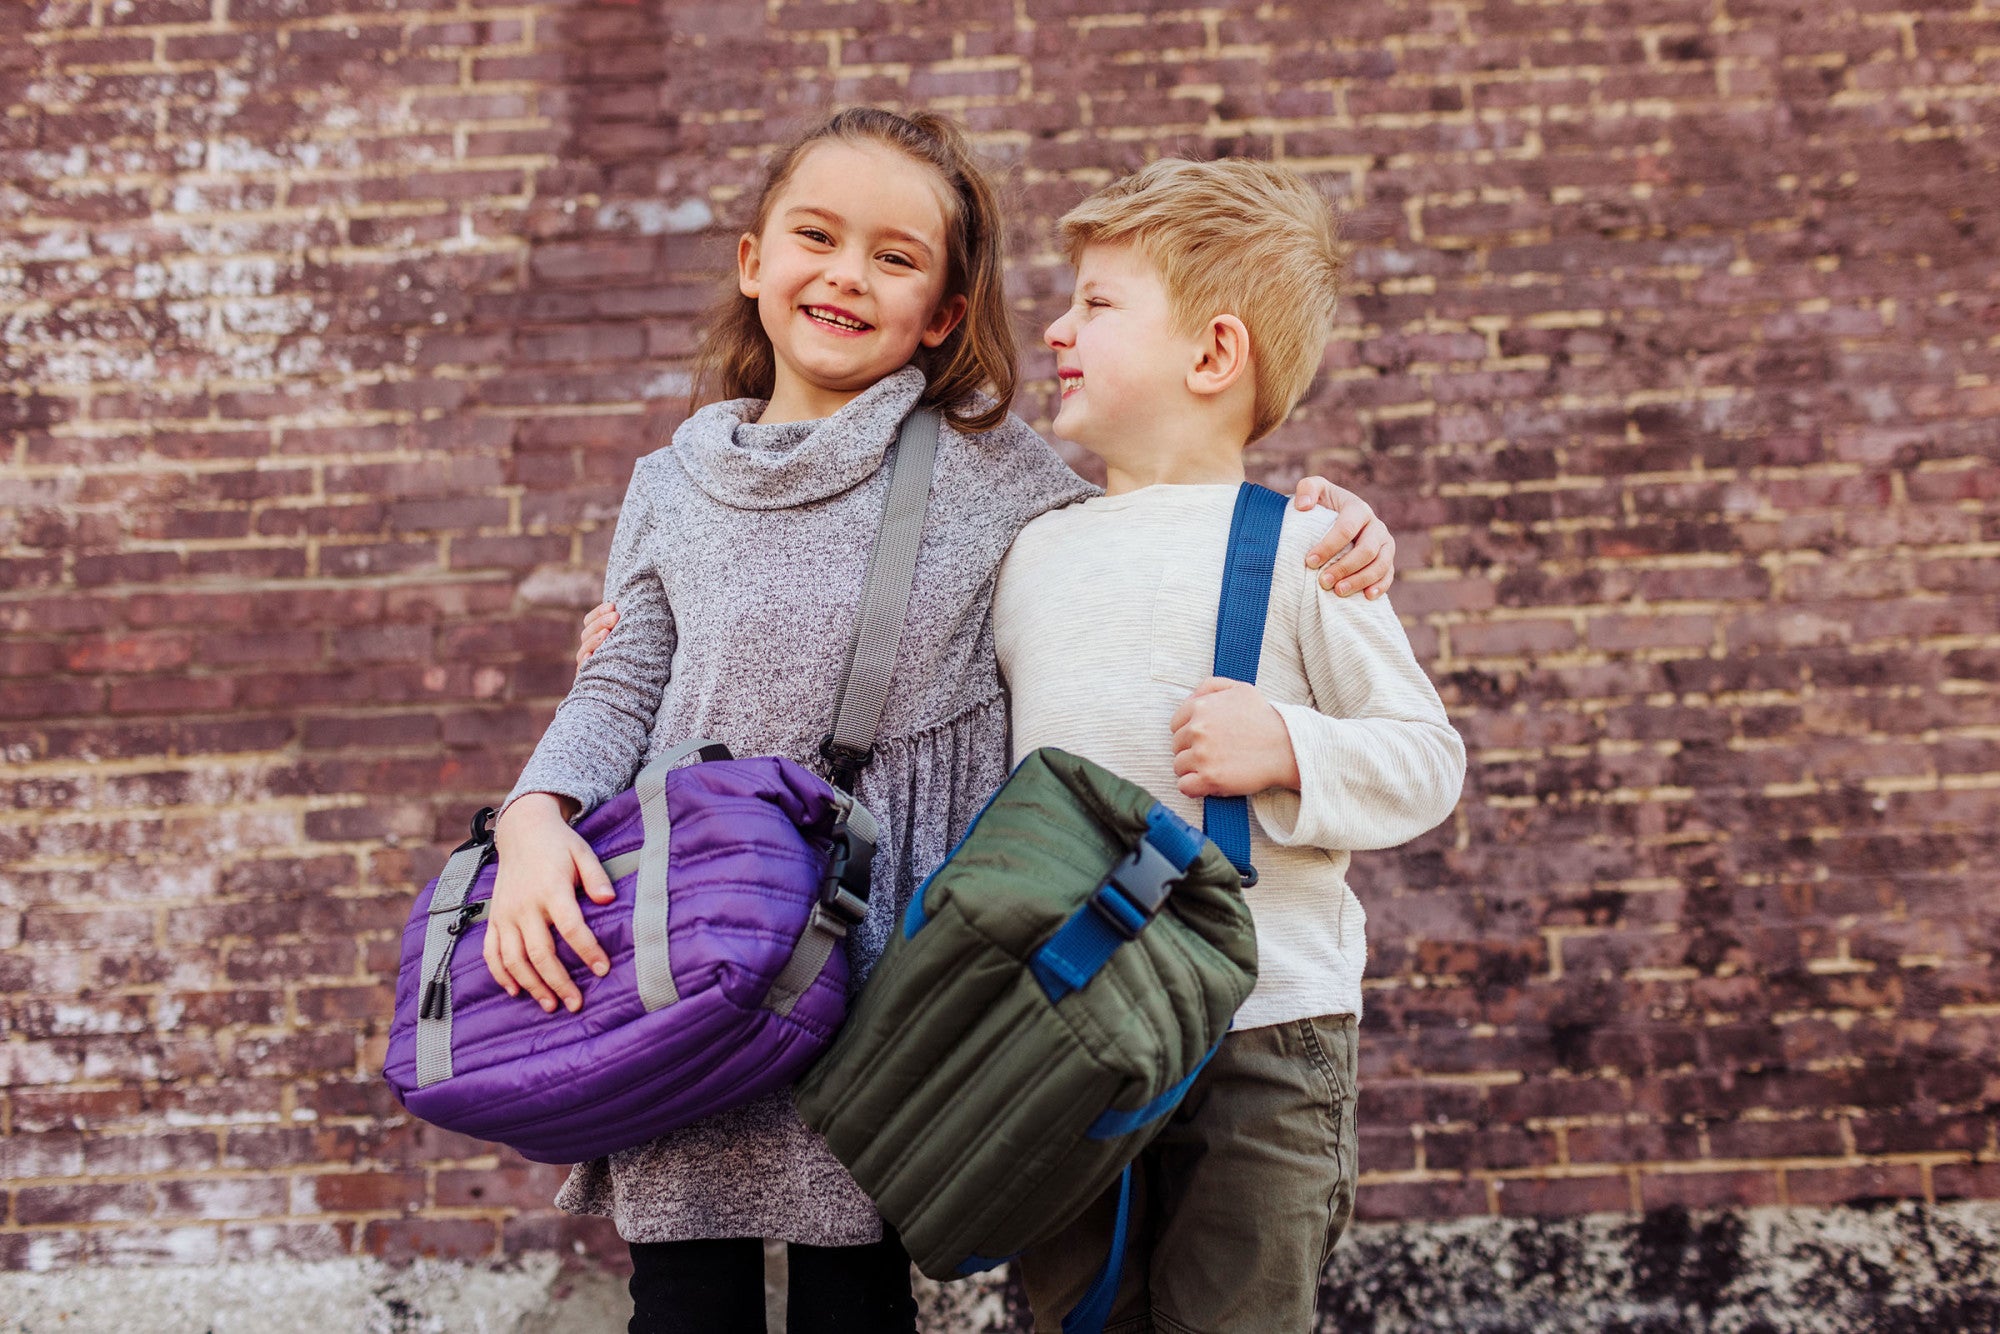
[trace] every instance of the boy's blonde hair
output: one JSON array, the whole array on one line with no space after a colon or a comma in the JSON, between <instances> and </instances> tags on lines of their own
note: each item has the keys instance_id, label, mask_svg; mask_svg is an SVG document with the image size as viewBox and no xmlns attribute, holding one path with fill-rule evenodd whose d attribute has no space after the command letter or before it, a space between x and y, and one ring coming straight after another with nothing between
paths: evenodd
<instances>
[{"instance_id":1,"label":"boy's blonde hair","mask_svg":"<svg viewBox=\"0 0 2000 1334\"><path fill-rule=\"evenodd\" d=\"M1090 244L1133 244L1160 269L1175 319L1190 334L1218 314L1235 314L1250 332L1256 392L1251 442L1274 430L1305 393L1318 367L1332 323L1347 258L1329 205L1296 171L1270 163L1244 158L1199 162L1168 157L1108 185L1069 211L1058 225L1071 262Z\"/></svg>"}]
</instances>

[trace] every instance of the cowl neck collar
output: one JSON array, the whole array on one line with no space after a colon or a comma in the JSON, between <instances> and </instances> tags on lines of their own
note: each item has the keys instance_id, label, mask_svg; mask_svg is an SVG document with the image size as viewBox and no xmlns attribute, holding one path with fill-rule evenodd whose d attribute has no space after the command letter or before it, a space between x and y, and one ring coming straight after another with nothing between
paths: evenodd
<instances>
[{"instance_id":1,"label":"cowl neck collar","mask_svg":"<svg viewBox=\"0 0 2000 1334\"><path fill-rule=\"evenodd\" d=\"M768 401L748 398L723 401L702 407L676 430L673 440L674 455L697 486L720 503L742 509L778 509L825 500L859 485L878 469L905 416L916 404L927 382L922 371L912 363L876 383L828 418L768 425L756 422Z\"/></svg>"}]
</instances>

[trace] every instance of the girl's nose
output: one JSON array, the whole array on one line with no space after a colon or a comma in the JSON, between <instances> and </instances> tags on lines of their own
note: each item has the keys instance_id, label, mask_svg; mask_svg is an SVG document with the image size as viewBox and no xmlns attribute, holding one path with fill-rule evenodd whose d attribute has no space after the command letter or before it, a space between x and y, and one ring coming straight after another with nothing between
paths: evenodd
<instances>
[{"instance_id":1,"label":"girl's nose","mask_svg":"<svg viewBox=\"0 0 2000 1334\"><path fill-rule=\"evenodd\" d=\"M825 276L827 281L837 289L847 292L863 292L866 288L866 258L842 251L835 254L830 258Z\"/></svg>"}]
</instances>

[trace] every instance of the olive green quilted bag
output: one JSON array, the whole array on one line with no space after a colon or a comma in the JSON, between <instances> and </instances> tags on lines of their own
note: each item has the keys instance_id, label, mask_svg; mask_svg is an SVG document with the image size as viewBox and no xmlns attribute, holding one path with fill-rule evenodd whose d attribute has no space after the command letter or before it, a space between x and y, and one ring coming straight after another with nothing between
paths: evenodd
<instances>
[{"instance_id":1,"label":"olive green quilted bag","mask_svg":"<svg viewBox=\"0 0 2000 1334\"><path fill-rule=\"evenodd\" d=\"M987 1268L1059 1229L1115 1181L1164 1120L1224 1034L1255 980L1255 938L1238 871L1217 847L1141 789L1087 760L1046 747L1026 757L976 820L947 863L923 885L840 1034L797 1090L798 1109L875 1201L925 1274L945 1279Z\"/></svg>"}]
</instances>

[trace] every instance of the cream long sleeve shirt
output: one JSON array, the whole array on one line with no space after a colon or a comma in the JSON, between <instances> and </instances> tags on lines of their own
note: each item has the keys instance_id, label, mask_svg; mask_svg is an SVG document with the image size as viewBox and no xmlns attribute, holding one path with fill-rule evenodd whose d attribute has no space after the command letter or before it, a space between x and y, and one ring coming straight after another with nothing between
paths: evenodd
<instances>
[{"instance_id":1,"label":"cream long sleeve shirt","mask_svg":"<svg viewBox=\"0 0 2000 1334\"><path fill-rule=\"evenodd\" d=\"M1286 723L1301 777L1300 792L1271 789L1252 798L1252 859L1260 878L1246 893L1258 937L1259 977L1233 1027L1246 1029L1326 1014L1361 1013L1365 913L1345 880L1351 852L1403 844L1446 819L1459 797L1466 754L1387 599L1340 598L1320 589L1303 556L1332 524L1330 511L1286 509L1256 685ZM1236 485L1160 485L1092 499L1041 515L1017 536L1000 569L993 613L999 661L1010 690L1013 757L1048 744L1082 755L1146 789L1199 827L1202 803L1177 791L1170 720L1190 692L1210 673L1226 546Z\"/></svg>"}]
</instances>

